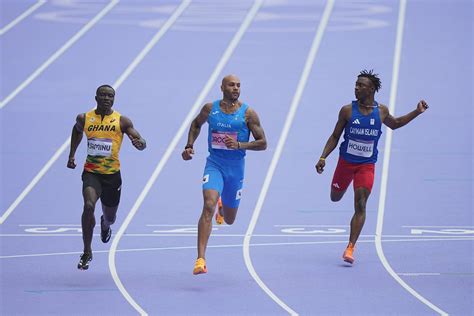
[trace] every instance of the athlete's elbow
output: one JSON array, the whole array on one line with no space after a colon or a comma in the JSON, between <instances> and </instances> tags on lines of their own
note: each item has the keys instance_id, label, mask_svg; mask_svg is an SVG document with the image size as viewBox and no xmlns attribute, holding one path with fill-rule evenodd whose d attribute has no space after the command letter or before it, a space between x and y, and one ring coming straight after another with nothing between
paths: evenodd
<instances>
[{"instance_id":1,"label":"athlete's elbow","mask_svg":"<svg viewBox=\"0 0 474 316\"><path fill-rule=\"evenodd\" d=\"M400 128L406 124L403 124L399 122L398 122L392 127L390 128L393 130L395 130Z\"/></svg>"}]
</instances>

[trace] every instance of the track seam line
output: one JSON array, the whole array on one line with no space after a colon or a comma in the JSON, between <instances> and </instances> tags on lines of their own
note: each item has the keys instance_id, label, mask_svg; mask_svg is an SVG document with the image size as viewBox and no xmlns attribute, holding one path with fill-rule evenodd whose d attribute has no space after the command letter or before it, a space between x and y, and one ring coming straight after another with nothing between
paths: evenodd
<instances>
[{"instance_id":1,"label":"track seam line","mask_svg":"<svg viewBox=\"0 0 474 316\"><path fill-rule=\"evenodd\" d=\"M270 246L286 246L305 245L328 244L343 244L347 243L347 240L335 240L329 241L314 241L292 242L255 243L250 244L251 247ZM160 247L146 248L137 248L121 249L116 251L121 253L130 252L150 251L173 250L195 250L197 246L193 245L193 246ZM83 252L73 251L75 252L66 252L46 253L34 254L12 255L4 255L0 256L0 259L13 259L22 258L69 255L78 255ZM386 240L383 242L421 242L444 241L453 241L453 239L437 238L439 239L414 239L410 240L404 239L396 239ZM221 245L209 245L208 248L237 248L242 247L242 244L225 244ZM358 243L371 243L375 242L374 238L369 240L359 240ZM94 252L94 254L103 253L109 253L109 250L100 250ZM460 238L455 241L472 241L472 238L466 238L462 239Z\"/></svg>"}]
</instances>

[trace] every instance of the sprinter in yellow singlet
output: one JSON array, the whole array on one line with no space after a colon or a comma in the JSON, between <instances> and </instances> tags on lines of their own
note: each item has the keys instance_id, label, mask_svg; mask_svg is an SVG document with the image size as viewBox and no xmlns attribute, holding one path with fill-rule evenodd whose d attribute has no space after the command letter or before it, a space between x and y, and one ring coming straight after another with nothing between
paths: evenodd
<instances>
[{"instance_id":1,"label":"sprinter in yellow singlet","mask_svg":"<svg viewBox=\"0 0 474 316\"><path fill-rule=\"evenodd\" d=\"M94 213L96 203L100 197L103 214L101 218L101 241L107 243L110 239L112 232L110 227L115 221L120 200L121 186L121 181L119 154L124 132L129 137L134 147L140 150L146 149L146 142L135 129L131 120L112 109L116 92L110 85L103 85L97 88L95 99L97 104L97 108L86 113L78 114L71 136L71 144L67 167L72 169L76 168L75 153L85 132L87 139L87 156L82 175L84 204L82 216L82 232L84 249L77 267L81 270L87 270L92 259L92 251L91 246L94 228L96 223Z\"/></svg>"}]
</instances>

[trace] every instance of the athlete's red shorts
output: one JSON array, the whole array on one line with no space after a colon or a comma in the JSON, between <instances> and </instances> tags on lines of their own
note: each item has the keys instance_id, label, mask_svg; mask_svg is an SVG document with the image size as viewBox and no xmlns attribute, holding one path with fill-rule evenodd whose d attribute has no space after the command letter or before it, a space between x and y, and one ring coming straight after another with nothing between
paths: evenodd
<instances>
[{"instance_id":1,"label":"athlete's red shorts","mask_svg":"<svg viewBox=\"0 0 474 316\"><path fill-rule=\"evenodd\" d=\"M354 190L361 187L368 189L371 192L374 180L375 164L373 163L360 164L347 162L341 157L339 157L338 163L336 168L334 174L331 186L333 190L340 191L345 191L348 187L352 180L354 181L353 186Z\"/></svg>"}]
</instances>

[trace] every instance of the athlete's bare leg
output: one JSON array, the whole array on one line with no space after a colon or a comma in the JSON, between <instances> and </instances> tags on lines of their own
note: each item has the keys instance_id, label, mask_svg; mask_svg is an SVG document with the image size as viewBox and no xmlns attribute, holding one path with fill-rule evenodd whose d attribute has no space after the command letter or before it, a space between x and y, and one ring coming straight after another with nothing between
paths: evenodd
<instances>
[{"instance_id":1,"label":"athlete's bare leg","mask_svg":"<svg viewBox=\"0 0 474 316\"><path fill-rule=\"evenodd\" d=\"M116 219L116 214L118 209L118 205L113 207L107 206L102 203L102 209L104 218L104 222L105 228L111 227L109 226L113 224L114 224Z\"/></svg>"},{"instance_id":2,"label":"athlete's bare leg","mask_svg":"<svg viewBox=\"0 0 474 316\"><path fill-rule=\"evenodd\" d=\"M84 253L92 254L91 243L92 243L93 231L96 223L94 213L96 203L99 197L96 192L94 188L90 187L86 187L83 191L84 206L81 220L82 228L82 232L84 247Z\"/></svg>"},{"instance_id":3,"label":"athlete's bare leg","mask_svg":"<svg viewBox=\"0 0 474 316\"><path fill-rule=\"evenodd\" d=\"M198 240L197 244L198 250L198 258L202 258L205 259L205 253L207 245L212 228L212 220L216 207L217 202L219 195L218 191L212 190L204 190L203 195L204 203L202 213L199 220L198 225Z\"/></svg>"},{"instance_id":4,"label":"athlete's bare leg","mask_svg":"<svg viewBox=\"0 0 474 316\"><path fill-rule=\"evenodd\" d=\"M351 228L349 241L354 245L358 239L365 222L366 216L366 205L370 192L368 189L361 187L355 190L354 197L354 206L355 212L352 218L351 223Z\"/></svg>"}]
</instances>

